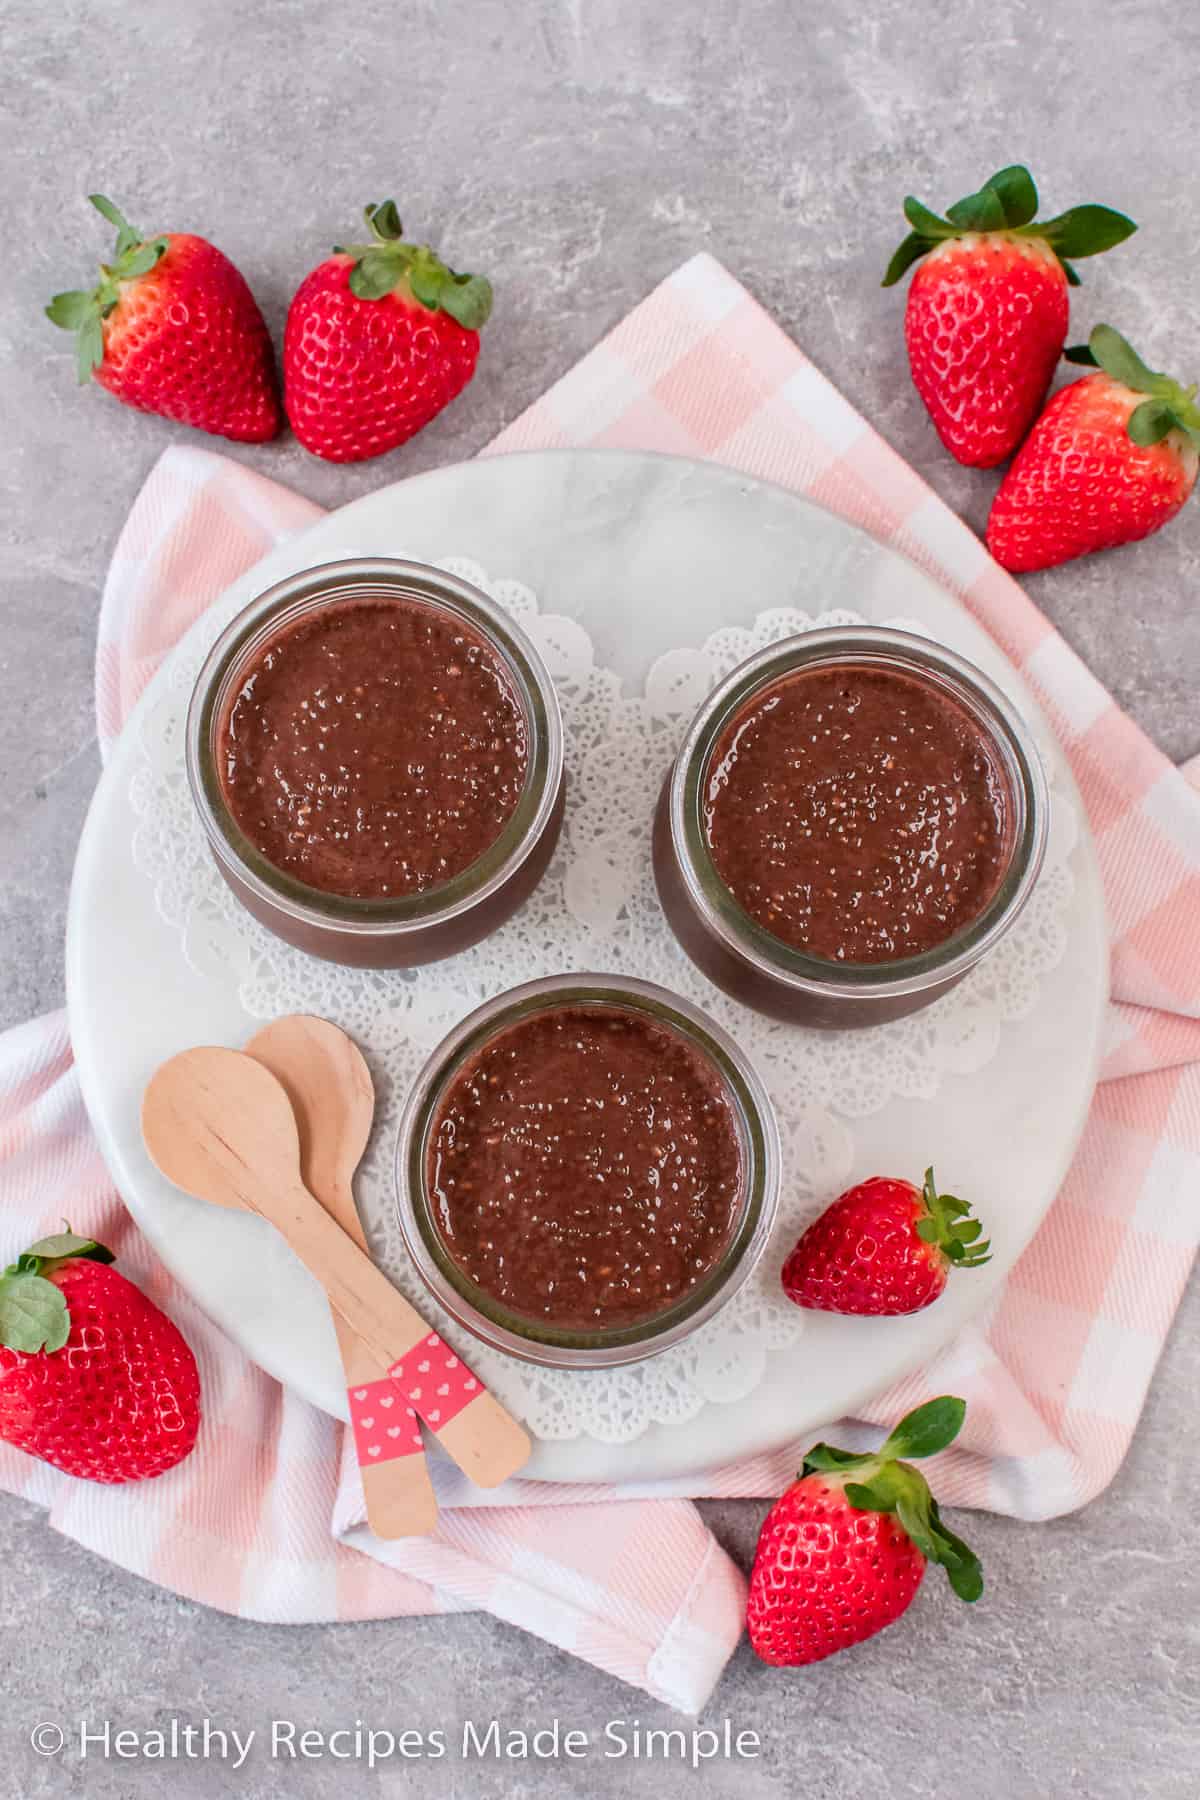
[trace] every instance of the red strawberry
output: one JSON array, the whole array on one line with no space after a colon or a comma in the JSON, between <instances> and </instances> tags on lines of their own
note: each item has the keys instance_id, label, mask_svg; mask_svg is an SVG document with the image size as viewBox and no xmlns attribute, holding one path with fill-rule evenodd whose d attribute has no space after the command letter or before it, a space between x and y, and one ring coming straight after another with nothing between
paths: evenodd
<instances>
[{"instance_id":1,"label":"red strawberry","mask_svg":"<svg viewBox=\"0 0 1200 1800\"><path fill-rule=\"evenodd\" d=\"M904 1315L926 1308L942 1294L950 1266L975 1267L989 1260L989 1241L980 1241L981 1227L965 1201L938 1193L931 1168L921 1190L908 1181L875 1176L844 1192L803 1234L783 1266L782 1282L789 1299L806 1308L858 1315Z\"/></svg>"},{"instance_id":2,"label":"red strawberry","mask_svg":"<svg viewBox=\"0 0 1200 1800\"><path fill-rule=\"evenodd\" d=\"M95 290L58 293L45 310L52 323L77 333L77 368L81 384L91 377L126 404L217 435L249 443L275 438L282 426L272 347L263 317L243 276L222 252L200 236L168 233L145 240L105 197L93 194L90 201L119 230L113 263L101 266L101 279Z\"/></svg>"},{"instance_id":3,"label":"red strawberry","mask_svg":"<svg viewBox=\"0 0 1200 1800\"><path fill-rule=\"evenodd\" d=\"M943 219L910 196L903 207L912 229L891 260L882 285L893 285L913 263L925 257L911 283L906 309L905 332L913 380L946 447L961 464L992 467L1014 452L1037 414L1065 341L1068 324L1068 285L1079 281L1067 258L1094 255L1122 241L1137 228L1126 216L1095 204L1079 207L1043 223L1034 223L1039 196L1029 171L1018 164L995 173L979 192L954 204Z\"/></svg>"},{"instance_id":4,"label":"red strawberry","mask_svg":"<svg viewBox=\"0 0 1200 1800\"><path fill-rule=\"evenodd\" d=\"M182 1461L193 1449L200 1420L200 1385L194 1355L173 1323L113 1267L109 1250L68 1231L38 1242L0 1277L0 1438L74 1476L105 1483L120 1483L158 1476Z\"/></svg>"},{"instance_id":5,"label":"red strawberry","mask_svg":"<svg viewBox=\"0 0 1200 1800\"><path fill-rule=\"evenodd\" d=\"M492 289L485 278L453 273L429 248L405 242L395 204L390 200L365 209L372 242L337 250L306 277L293 299L287 319L284 346L284 406L297 437L312 453L333 461L360 461L396 448L418 432L464 388L474 374L479 348L479 332L492 308Z\"/></svg>"},{"instance_id":6,"label":"red strawberry","mask_svg":"<svg viewBox=\"0 0 1200 1800\"><path fill-rule=\"evenodd\" d=\"M1128 343L1110 326L1098 325L1086 346L1066 352L1070 361L1094 366L1098 371L1067 386L1052 398L1005 477L993 503L986 539L994 557L1009 571L1029 571L1053 566L1085 553L1141 539L1160 529L1181 509L1196 483L1200 445L1200 409L1195 402L1196 390L1147 369Z\"/></svg>"},{"instance_id":7,"label":"red strawberry","mask_svg":"<svg viewBox=\"0 0 1200 1800\"><path fill-rule=\"evenodd\" d=\"M811 1664L867 1638L894 1622L910 1605L930 1560L945 1566L953 1590L964 1600L975 1601L984 1589L981 1568L973 1552L944 1525L923 1476L900 1457L922 1458L944 1449L958 1434L966 1410L963 1400L946 1396L928 1402L905 1417L877 1452L857 1455L819 1443L807 1453L800 1476L772 1507L762 1526L750 1579L747 1621L751 1645L763 1661L780 1667Z\"/></svg>"}]
</instances>

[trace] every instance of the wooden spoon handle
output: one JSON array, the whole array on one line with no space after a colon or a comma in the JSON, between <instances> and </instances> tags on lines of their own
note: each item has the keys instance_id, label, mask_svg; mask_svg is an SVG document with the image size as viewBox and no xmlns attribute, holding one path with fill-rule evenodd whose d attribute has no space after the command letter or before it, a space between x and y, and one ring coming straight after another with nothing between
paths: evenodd
<instances>
[{"instance_id":1,"label":"wooden spoon handle","mask_svg":"<svg viewBox=\"0 0 1200 1800\"><path fill-rule=\"evenodd\" d=\"M366 1144L376 1103L369 1070L353 1041L327 1021L291 1015L263 1027L250 1042L246 1052L275 1076L290 1101L299 1140L301 1178L311 1193L364 1251L367 1247L353 1196L352 1178ZM436 1522L437 1510L417 1414L393 1391L384 1367L336 1310L331 1308L346 1380L351 1432L362 1481L368 1525L381 1540L428 1534ZM382 1380L385 1385L378 1406L372 1398Z\"/></svg>"},{"instance_id":2,"label":"wooden spoon handle","mask_svg":"<svg viewBox=\"0 0 1200 1800\"><path fill-rule=\"evenodd\" d=\"M532 1451L528 1435L429 1327L418 1312L299 1182L293 1188L272 1193L269 1217L325 1288L331 1304L356 1333L469 1478L479 1486L494 1486L518 1471ZM435 1391L446 1384L446 1393L425 1391L424 1375L436 1372Z\"/></svg>"},{"instance_id":3,"label":"wooden spoon handle","mask_svg":"<svg viewBox=\"0 0 1200 1800\"><path fill-rule=\"evenodd\" d=\"M336 1309L331 1308L346 1380L352 1432L361 1474L368 1525L382 1540L427 1535L435 1527L438 1511L416 1412L393 1391L384 1365ZM371 1399L385 1383L385 1405L375 1406Z\"/></svg>"},{"instance_id":4,"label":"wooden spoon handle","mask_svg":"<svg viewBox=\"0 0 1200 1800\"><path fill-rule=\"evenodd\" d=\"M532 1450L528 1436L447 1344L441 1347L450 1366L436 1382L424 1382L410 1371L409 1386L423 1386L423 1407L410 1400L404 1386L404 1367L426 1360L441 1341L435 1332L425 1338L426 1354L408 1357L388 1370L406 1406L416 1412L475 1486L493 1487L521 1469ZM360 1247L366 1250L367 1242L352 1191L342 1183L326 1208ZM446 1397L436 1391L455 1369L461 1370L463 1404L460 1411L444 1404Z\"/></svg>"},{"instance_id":5,"label":"wooden spoon handle","mask_svg":"<svg viewBox=\"0 0 1200 1800\"><path fill-rule=\"evenodd\" d=\"M527 1460L532 1447L527 1434L437 1332L429 1332L407 1355L392 1365L388 1372L401 1397L416 1410L455 1462L476 1485L493 1487L517 1472Z\"/></svg>"},{"instance_id":6,"label":"wooden spoon handle","mask_svg":"<svg viewBox=\"0 0 1200 1800\"><path fill-rule=\"evenodd\" d=\"M385 1368L336 1310L333 1316L345 1372L352 1433L361 1474L368 1523L375 1535L384 1540L429 1534L436 1523L438 1511L416 1413L395 1391Z\"/></svg>"},{"instance_id":7,"label":"wooden spoon handle","mask_svg":"<svg viewBox=\"0 0 1200 1800\"><path fill-rule=\"evenodd\" d=\"M298 1183L271 1193L269 1211L260 1207L326 1290L332 1306L363 1340L377 1360L385 1369L412 1348L429 1329L409 1301L335 1222L305 1186Z\"/></svg>"}]
</instances>

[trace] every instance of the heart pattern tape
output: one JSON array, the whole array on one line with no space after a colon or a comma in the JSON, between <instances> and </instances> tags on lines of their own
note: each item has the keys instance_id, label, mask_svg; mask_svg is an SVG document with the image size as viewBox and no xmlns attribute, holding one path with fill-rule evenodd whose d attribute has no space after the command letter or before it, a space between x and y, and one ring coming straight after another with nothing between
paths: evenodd
<instances>
[{"instance_id":1,"label":"heart pattern tape","mask_svg":"<svg viewBox=\"0 0 1200 1800\"><path fill-rule=\"evenodd\" d=\"M363 1468L421 1452L424 1448L416 1413L397 1391L391 1379L384 1378L348 1389L350 1414L358 1463Z\"/></svg>"},{"instance_id":2,"label":"heart pattern tape","mask_svg":"<svg viewBox=\"0 0 1200 1800\"><path fill-rule=\"evenodd\" d=\"M388 1372L400 1395L434 1431L439 1431L484 1391L483 1385L470 1369L436 1333L430 1333L393 1365Z\"/></svg>"}]
</instances>

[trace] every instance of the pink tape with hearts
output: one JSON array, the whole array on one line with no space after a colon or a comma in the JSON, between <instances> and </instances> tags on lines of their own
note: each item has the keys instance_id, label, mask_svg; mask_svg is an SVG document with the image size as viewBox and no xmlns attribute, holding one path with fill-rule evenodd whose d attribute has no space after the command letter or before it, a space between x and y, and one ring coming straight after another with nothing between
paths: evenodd
<instances>
[{"instance_id":1,"label":"pink tape with hearts","mask_svg":"<svg viewBox=\"0 0 1200 1800\"><path fill-rule=\"evenodd\" d=\"M348 1390L351 1422L359 1465L364 1468L401 1457L416 1454L424 1448L416 1414L398 1393L390 1379L381 1379Z\"/></svg>"},{"instance_id":2,"label":"pink tape with hearts","mask_svg":"<svg viewBox=\"0 0 1200 1800\"><path fill-rule=\"evenodd\" d=\"M485 1390L469 1368L435 1333L431 1333L390 1367L388 1373L404 1398L433 1430L440 1430Z\"/></svg>"}]
</instances>

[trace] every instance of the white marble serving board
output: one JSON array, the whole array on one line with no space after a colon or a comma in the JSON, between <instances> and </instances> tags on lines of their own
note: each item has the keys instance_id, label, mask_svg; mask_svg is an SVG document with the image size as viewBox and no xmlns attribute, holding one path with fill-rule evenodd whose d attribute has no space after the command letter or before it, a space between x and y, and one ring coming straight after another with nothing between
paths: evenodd
<instances>
[{"instance_id":1,"label":"white marble serving board","mask_svg":"<svg viewBox=\"0 0 1200 1800\"><path fill-rule=\"evenodd\" d=\"M430 560L461 555L534 588L543 611L578 619L591 635L598 658L638 685L653 661L671 647L698 644L722 624L746 624L767 607L849 608L874 621L910 616L992 674L1030 716L1037 712L1023 683L957 601L908 560L796 496L719 467L642 454L586 451L536 453L476 461L389 486L328 517L279 548L235 585L243 601L284 574L349 550ZM852 1123L853 1173L921 1171L928 1162L972 1171L972 1195L992 1234L995 1256L985 1270L954 1280L939 1304L913 1319L866 1321L815 1315L794 1351L778 1354L752 1395L733 1406L711 1403L687 1424L654 1426L620 1447L586 1438L537 1445L529 1474L557 1481L643 1480L704 1467L785 1441L856 1406L930 1355L990 1301L1040 1221L1066 1170L1090 1102L1107 988L1107 932L1095 854L1084 825L1074 854L1067 953L1044 978L1032 1014L1003 1028L997 1053L977 1075L946 1075L934 1100L897 1100ZM177 1192L150 1165L138 1129L140 1094L155 1065L178 1050L201 1041L241 1044L256 1026L231 990L191 969L132 854L135 819L129 793L137 724L124 733L101 779L81 841L71 898L67 954L71 1030L87 1103L104 1155L133 1214L171 1271L254 1360L333 1413L344 1408L334 1335L321 1291L272 1232L256 1220L221 1212ZM168 677L161 671L141 703L142 712L163 702ZM1058 768L1055 779L1071 794L1070 773Z\"/></svg>"}]
</instances>

